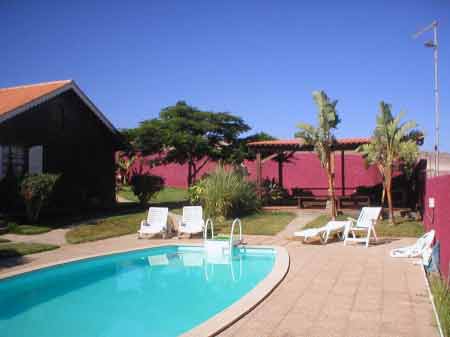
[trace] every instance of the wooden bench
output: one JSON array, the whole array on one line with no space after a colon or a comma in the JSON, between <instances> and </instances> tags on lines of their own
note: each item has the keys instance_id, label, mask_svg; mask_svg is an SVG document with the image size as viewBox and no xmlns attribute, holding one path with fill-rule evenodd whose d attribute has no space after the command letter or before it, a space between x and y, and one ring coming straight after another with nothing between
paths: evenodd
<instances>
[{"instance_id":1,"label":"wooden bench","mask_svg":"<svg viewBox=\"0 0 450 337\"><path fill-rule=\"evenodd\" d=\"M370 197L366 195L355 195L351 196L336 196L336 201L338 210L343 208L343 202L351 202L355 207L359 207L362 203L365 206L370 206L371 202ZM304 202L314 202L312 203L318 202L325 203L329 200L329 196L298 196L296 198L298 202L298 208L304 208Z\"/></svg>"},{"instance_id":2,"label":"wooden bench","mask_svg":"<svg viewBox=\"0 0 450 337\"><path fill-rule=\"evenodd\" d=\"M341 209L343 208L343 202L351 202L354 206L358 208L362 204L365 206L371 206L371 201L369 196L367 195L352 195L350 196L341 196L337 197L337 200L338 208Z\"/></svg>"},{"instance_id":3,"label":"wooden bench","mask_svg":"<svg viewBox=\"0 0 450 337\"><path fill-rule=\"evenodd\" d=\"M304 202L325 202L325 204L328 200L329 199L328 196L298 196L297 198L296 196L298 203L298 208L304 208Z\"/></svg>"}]
</instances>

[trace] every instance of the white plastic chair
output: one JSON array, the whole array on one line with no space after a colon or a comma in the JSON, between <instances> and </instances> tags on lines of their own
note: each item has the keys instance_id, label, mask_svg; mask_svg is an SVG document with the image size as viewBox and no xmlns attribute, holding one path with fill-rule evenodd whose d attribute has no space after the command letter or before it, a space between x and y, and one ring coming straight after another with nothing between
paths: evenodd
<instances>
[{"instance_id":1,"label":"white plastic chair","mask_svg":"<svg viewBox=\"0 0 450 337\"><path fill-rule=\"evenodd\" d=\"M147 260L150 266L154 267L157 266L164 266L169 265L169 260L167 256L167 254L161 254L157 255L152 255L147 257Z\"/></svg>"},{"instance_id":2,"label":"white plastic chair","mask_svg":"<svg viewBox=\"0 0 450 337\"><path fill-rule=\"evenodd\" d=\"M435 236L435 230L430 230L417 240L415 244L408 246L400 248L396 248L391 250L390 255L392 257L398 257L409 258L422 257L424 264L430 259L432 246Z\"/></svg>"},{"instance_id":3,"label":"white plastic chair","mask_svg":"<svg viewBox=\"0 0 450 337\"><path fill-rule=\"evenodd\" d=\"M313 228L302 230L303 231L294 232L294 237L303 237L303 243L314 237L319 237L322 243L327 243L328 240L331 234L336 233L343 238L343 233L348 225L350 221L330 221L324 226L317 228Z\"/></svg>"},{"instance_id":4,"label":"white plastic chair","mask_svg":"<svg viewBox=\"0 0 450 337\"><path fill-rule=\"evenodd\" d=\"M375 228L376 223L380 215L382 207L363 207L357 220L349 218L349 222L345 230L344 235L344 246L349 242L365 242L366 247L370 246L369 245L370 239L373 233L376 242L377 238ZM364 237L359 237L355 234L362 232L367 232L367 235ZM352 237L349 235L352 234Z\"/></svg>"},{"instance_id":5,"label":"white plastic chair","mask_svg":"<svg viewBox=\"0 0 450 337\"><path fill-rule=\"evenodd\" d=\"M183 233L189 234L190 237L192 234L203 233L204 228L203 211L201 206L184 206L183 211L182 218L178 228L178 234L179 236Z\"/></svg>"},{"instance_id":6,"label":"white plastic chair","mask_svg":"<svg viewBox=\"0 0 450 337\"><path fill-rule=\"evenodd\" d=\"M147 219L141 221L141 225L138 231L138 238L141 238L146 235L151 235L162 234L162 238L166 238L167 228L168 208L162 207L150 207L148 213Z\"/></svg>"}]
</instances>

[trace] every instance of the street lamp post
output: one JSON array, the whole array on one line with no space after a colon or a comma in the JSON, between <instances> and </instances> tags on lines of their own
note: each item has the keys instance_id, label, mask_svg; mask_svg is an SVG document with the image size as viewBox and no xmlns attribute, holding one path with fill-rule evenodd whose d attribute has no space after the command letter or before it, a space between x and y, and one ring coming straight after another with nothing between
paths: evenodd
<instances>
[{"instance_id":1,"label":"street lamp post","mask_svg":"<svg viewBox=\"0 0 450 337\"><path fill-rule=\"evenodd\" d=\"M429 48L433 48L434 60L434 85L435 107L435 144L434 148L435 156L435 175L439 175L439 155L440 121L440 115L439 92L438 69L438 40L437 31L438 23L435 19L431 24L418 32L413 37L416 38L428 31L433 30L433 40L427 41L424 45Z\"/></svg>"}]
</instances>

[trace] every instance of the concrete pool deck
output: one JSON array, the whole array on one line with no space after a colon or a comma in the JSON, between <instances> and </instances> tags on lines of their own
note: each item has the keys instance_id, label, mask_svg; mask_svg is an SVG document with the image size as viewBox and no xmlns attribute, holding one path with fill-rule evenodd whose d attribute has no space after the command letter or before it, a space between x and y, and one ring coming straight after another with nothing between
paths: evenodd
<instances>
[{"instance_id":1,"label":"concrete pool deck","mask_svg":"<svg viewBox=\"0 0 450 337\"><path fill-rule=\"evenodd\" d=\"M279 236L245 236L247 243L254 245L276 245L286 247L290 256L290 268L283 282L258 306L219 335L223 337L240 336L270 337L319 336L366 337L375 336L386 337L415 336L431 337L438 336L433 314L421 268L408 259L394 259L389 257L389 249L409 244L415 239L403 239L390 242L386 240L381 244L366 248L356 245L344 247L342 242L335 242L324 246L311 244L308 245ZM44 265L55 263L59 261L122 250L150 247L163 244L178 244L202 242L198 240L155 239L145 240L138 240L134 234L120 237L76 245L64 245L60 249L36 254L15 261L8 267L0 265L0 277Z\"/></svg>"}]
</instances>

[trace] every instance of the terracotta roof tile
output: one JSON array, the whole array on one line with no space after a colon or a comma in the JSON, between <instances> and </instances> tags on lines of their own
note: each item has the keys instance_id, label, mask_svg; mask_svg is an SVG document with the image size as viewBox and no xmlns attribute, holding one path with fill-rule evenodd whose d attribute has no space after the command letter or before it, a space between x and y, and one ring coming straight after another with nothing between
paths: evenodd
<instances>
[{"instance_id":1,"label":"terracotta roof tile","mask_svg":"<svg viewBox=\"0 0 450 337\"><path fill-rule=\"evenodd\" d=\"M277 140L261 141L252 142L248 143L249 146L256 147L274 147L293 146L297 145L300 147L304 144L304 140L300 139ZM354 146L365 144L370 142L370 137L359 137L355 138L345 138L337 139L337 143L340 145L356 145Z\"/></svg>"},{"instance_id":2,"label":"terracotta roof tile","mask_svg":"<svg viewBox=\"0 0 450 337\"><path fill-rule=\"evenodd\" d=\"M0 89L0 116L7 114L7 113L23 106L64 86L72 82L71 80L61 80L63 81L58 81L43 83L28 85L12 87Z\"/></svg>"}]
</instances>

